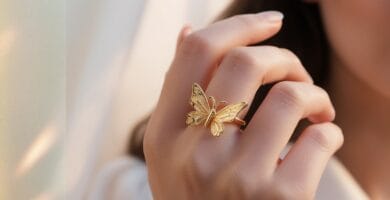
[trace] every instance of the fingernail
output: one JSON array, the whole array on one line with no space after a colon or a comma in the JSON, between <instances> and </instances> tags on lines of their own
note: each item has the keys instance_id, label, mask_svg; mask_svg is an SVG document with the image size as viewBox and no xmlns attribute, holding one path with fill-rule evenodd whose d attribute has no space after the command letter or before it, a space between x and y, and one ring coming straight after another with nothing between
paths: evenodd
<instances>
[{"instance_id":1,"label":"fingernail","mask_svg":"<svg viewBox=\"0 0 390 200\"><path fill-rule=\"evenodd\" d=\"M261 12L257 14L262 17L268 21L273 22L277 22L281 21L284 17L284 16L281 12L277 11L264 11L266 12Z\"/></svg>"}]
</instances>

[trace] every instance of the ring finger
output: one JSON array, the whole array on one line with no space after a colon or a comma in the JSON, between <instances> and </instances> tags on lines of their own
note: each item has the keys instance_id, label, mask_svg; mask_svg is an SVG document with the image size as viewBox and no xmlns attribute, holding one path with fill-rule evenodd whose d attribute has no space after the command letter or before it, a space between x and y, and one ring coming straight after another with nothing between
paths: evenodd
<instances>
[{"instance_id":1,"label":"ring finger","mask_svg":"<svg viewBox=\"0 0 390 200\"><path fill-rule=\"evenodd\" d=\"M238 47L233 49L226 54L207 88L205 93L209 96L213 96L218 101L224 100L231 104L237 103L243 101L251 103L258 88L263 84L284 80L299 81L312 83L312 80L298 59L294 54L287 50L271 46L258 46L254 47ZM217 169L222 163L227 161L229 156L234 149L234 145L236 141L237 133L240 130L238 125L226 123L222 125L225 127L224 134L217 139L211 138L210 130L205 130L205 134L195 134L191 131L187 132L183 137L199 145L195 153L206 160L207 166L204 167ZM246 109L238 116L241 118L245 115ZM197 129L202 127L193 127ZM212 148L212 153L209 152Z\"/></svg>"}]
</instances>

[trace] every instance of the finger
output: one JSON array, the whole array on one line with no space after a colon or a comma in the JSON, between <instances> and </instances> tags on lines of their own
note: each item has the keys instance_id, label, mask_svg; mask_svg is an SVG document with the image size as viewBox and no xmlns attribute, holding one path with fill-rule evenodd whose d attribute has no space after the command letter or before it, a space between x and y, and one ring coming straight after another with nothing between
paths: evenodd
<instances>
[{"instance_id":1,"label":"finger","mask_svg":"<svg viewBox=\"0 0 390 200\"><path fill-rule=\"evenodd\" d=\"M215 97L217 101L227 101L229 105L244 101L250 105L260 85L272 82L283 80L300 81L311 83L313 82L299 60L294 54L287 50L271 46L258 46L256 47L237 47L228 52L222 61L220 66L217 70L206 91L206 94ZM209 154L206 156L212 156L217 153L218 157L210 160L215 160L224 159L222 155L229 153L228 149L233 148L234 142L233 142L236 137L236 133L240 131L238 125L229 123L224 123L224 133L218 140L209 140L210 135L210 131L205 134L190 135L192 140L202 140L204 148L208 147L213 149L214 154ZM244 109L238 117L243 119L248 109Z\"/></svg>"},{"instance_id":2,"label":"finger","mask_svg":"<svg viewBox=\"0 0 390 200\"><path fill-rule=\"evenodd\" d=\"M261 105L256 112L241 137L239 155L246 154L253 155L252 160L244 159L242 162L244 166L246 162L256 163L255 168L258 167L273 169L276 167L276 160L281 152L288 142L294 130L301 119L306 118L315 123L330 121L334 120L335 112L328 95L324 90L314 85L302 82L282 81L273 86Z\"/></svg>"},{"instance_id":3,"label":"finger","mask_svg":"<svg viewBox=\"0 0 390 200\"><path fill-rule=\"evenodd\" d=\"M276 180L281 181L288 185L294 185L302 189L307 192L307 195L314 195L327 163L332 155L340 148L343 142L343 135L341 129L335 124L327 122L328 123L315 124L307 127L303 132L284 159L280 164L275 173Z\"/></svg>"},{"instance_id":4,"label":"finger","mask_svg":"<svg viewBox=\"0 0 390 200\"><path fill-rule=\"evenodd\" d=\"M176 45L176 54L179 47L182 43L185 37L186 37L192 32L192 28L191 25L187 24L185 24L182 28L179 34Z\"/></svg>"},{"instance_id":5,"label":"finger","mask_svg":"<svg viewBox=\"0 0 390 200\"><path fill-rule=\"evenodd\" d=\"M247 102L250 105L259 87L263 84L284 80L299 81L310 83L314 82L297 57L290 51L272 46L258 46L256 47L237 47L228 52L223 59L214 76L210 82L206 91L206 94L213 96L218 100L224 100L231 104L243 101ZM246 113L245 111L240 113L240 117L244 117Z\"/></svg>"},{"instance_id":6,"label":"finger","mask_svg":"<svg viewBox=\"0 0 390 200\"><path fill-rule=\"evenodd\" d=\"M237 16L217 22L202 30L192 33L185 38L179 48L171 67L166 75L161 97L159 103L164 105L164 113L171 113L169 121L184 121L186 113L192 108L187 104L191 93L191 87L194 82L198 83L205 89L207 85L207 82L222 56L230 49L237 46L243 46L259 42L268 38L276 33L280 29L281 23L281 16L279 12L265 12L258 14L249 14ZM183 127L185 124L180 123Z\"/></svg>"},{"instance_id":7,"label":"finger","mask_svg":"<svg viewBox=\"0 0 390 200\"><path fill-rule=\"evenodd\" d=\"M221 64L207 88L206 94L214 97L218 100L224 100L231 104L244 101L250 105L258 88L263 84L282 80L301 81L311 83L313 82L299 60L293 53L287 50L271 46L259 46L257 47L237 47L228 52L223 59ZM225 128L224 133L218 140L209 140L210 134L205 134L191 135L192 140L202 140L202 147L206 149L214 149L212 154L205 155L205 157L211 157L210 162L223 162L230 155L230 151L234 151L235 140L240 127L235 124L224 123ZM243 112L239 113L239 119L244 117L248 109L244 109Z\"/></svg>"}]
</instances>

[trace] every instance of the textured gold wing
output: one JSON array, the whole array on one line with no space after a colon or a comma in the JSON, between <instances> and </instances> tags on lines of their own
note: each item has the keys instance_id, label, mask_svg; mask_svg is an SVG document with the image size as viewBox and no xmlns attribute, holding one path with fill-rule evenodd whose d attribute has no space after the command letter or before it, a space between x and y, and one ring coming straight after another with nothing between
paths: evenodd
<instances>
[{"instance_id":1,"label":"textured gold wing","mask_svg":"<svg viewBox=\"0 0 390 200\"><path fill-rule=\"evenodd\" d=\"M214 118L214 120L224 122L230 122L234 121L235 117L247 106L247 103L243 102L238 103L229 105L228 105L223 108L217 112Z\"/></svg>"},{"instance_id":2,"label":"textured gold wing","mask_svg":"<svg viewBox=\"0 0 390 200\"><path fill-rule=\"evenodd\" d=\"M197 111L191 111L191 112L187 114L186 124L189 125L200 125L205 123L205 119L206 120L208 115L207 115L204 113Z\"/></svg>"},{"instance_id":3,"label":"textured gold wing","mask_svg":"<svg viewBox=\"0 0 390 200\"><path fill-rule=\"evenodd\" d=\"M223 122L213 120L211 123L210 128L211 128L211 132L213 136L220 136L222 133L224 129L224 127Z\"/></svg>"},{"instance_id":4,"label":"textured gold wing","mask_svg":"<svg viewBox=\"0 0 390 200\"><path fill-rule=\"evenodd\" d=\"M223 108L217 112L212 122L211 123L211 131L213 136L220 136L224 129L224 127L223 123L228 122L233 122L234 120L237 116L247 105L248 104L244 102L240 102L240 103L228 105Z\"/></svg>"},{"instance_id":5,"label":"textured gold wing","mask_svg":"<svg viewBox=\"0 0 390 200\"><path fill-rule=\"evenodd\" d=\"M190 100L190 104L195 110L187 114L186 124L189 125L198 125L204 123L208 116L211 111L208 99L205 93L201 87L196 83L194 83L192 87L192 92Z\"/></svg>"}]
</instances>

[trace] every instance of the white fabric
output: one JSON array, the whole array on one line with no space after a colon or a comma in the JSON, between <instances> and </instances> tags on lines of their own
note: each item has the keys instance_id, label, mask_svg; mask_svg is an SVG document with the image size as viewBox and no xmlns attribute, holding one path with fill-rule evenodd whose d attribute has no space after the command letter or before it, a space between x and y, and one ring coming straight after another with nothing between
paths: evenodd
<instances>
[{"instance_id":1,"label":"white fabric","mask_svg":"<svg viewBox=\"0 0 390 200\"><path fill-rule=\"evenodd\" d=\"M322 200L336 199L345 200L369 200L368 196L358 184L356 181L348 171L337 158L333 157L329 162L327 167L321 179L319 187L317 191L317 198L315 199Z\"/></svg>"},{"instance_id":2,"label":"white fabric","mask_svg":"<svg viewBox=\"0 0 390 200\"><path fill-rule=\"evenodd\" d=\"M210 1L206 0L90 0L68 0L66 4L67 73L66 80L67 121L66 146L64 150L63 163L59 173L64 179L64 188L66 188L66 199L84 199L97 172L104 164L122 153L127 143L129 129L137 120L150 111L157 101L165 73L172 59L176 42L176 38L180 29L184 24L189 23L196 29L210 22L229 0Z\"/></svg>"},{"instance_id":3,"label":"white fabric","mask_svg":"<svg viewBox=\"0 0 390 200\"><path fill-rule=\"evenodd\" d=\"M147 180L147 171L143 162L134 158L124 157L116 160L104 167L97 177L96 182L89 195L87 199L93 200L118 199L125 199L130 200L134 199L141 200L152 199L150 191Z\"/></svg>"},{"instance_id":4,"label":"white fabric","mask_svg":"<svg viewBox=\"0 0 390 200\"><path fill-rule=\"evenodd\" d=\"M105 166L99 174L91 194L90 195L90 199L101 200L107 199L114 200L148 200L152 199L147 180L147 171L144 163L134 158L122 157ZM343 165L339 162L337 158L332 157L328 164L322 177L316 194L316 200L368 200L368 197L353 178Z\"/></svg>"},{"instance_id":5,"label":"white fabric","mask_svg":"<svg viewBox=\"0 0 390 200\"><path fill-rule=\"evenodd\" d=\"M118 95L121 75L125 69L130 51L135 39L145 2L141 1L114 0L106 1L94 1L90 0L80 1L67 1L67 36L68 70L67 83L68 111L66 147L64 151L64 167L61 174L65 174L66 199L82 199L94 174L94 170L99 163L101 146L108 140L112 113L114 108L114 99Z\"/></svg>"}]
</instances>

